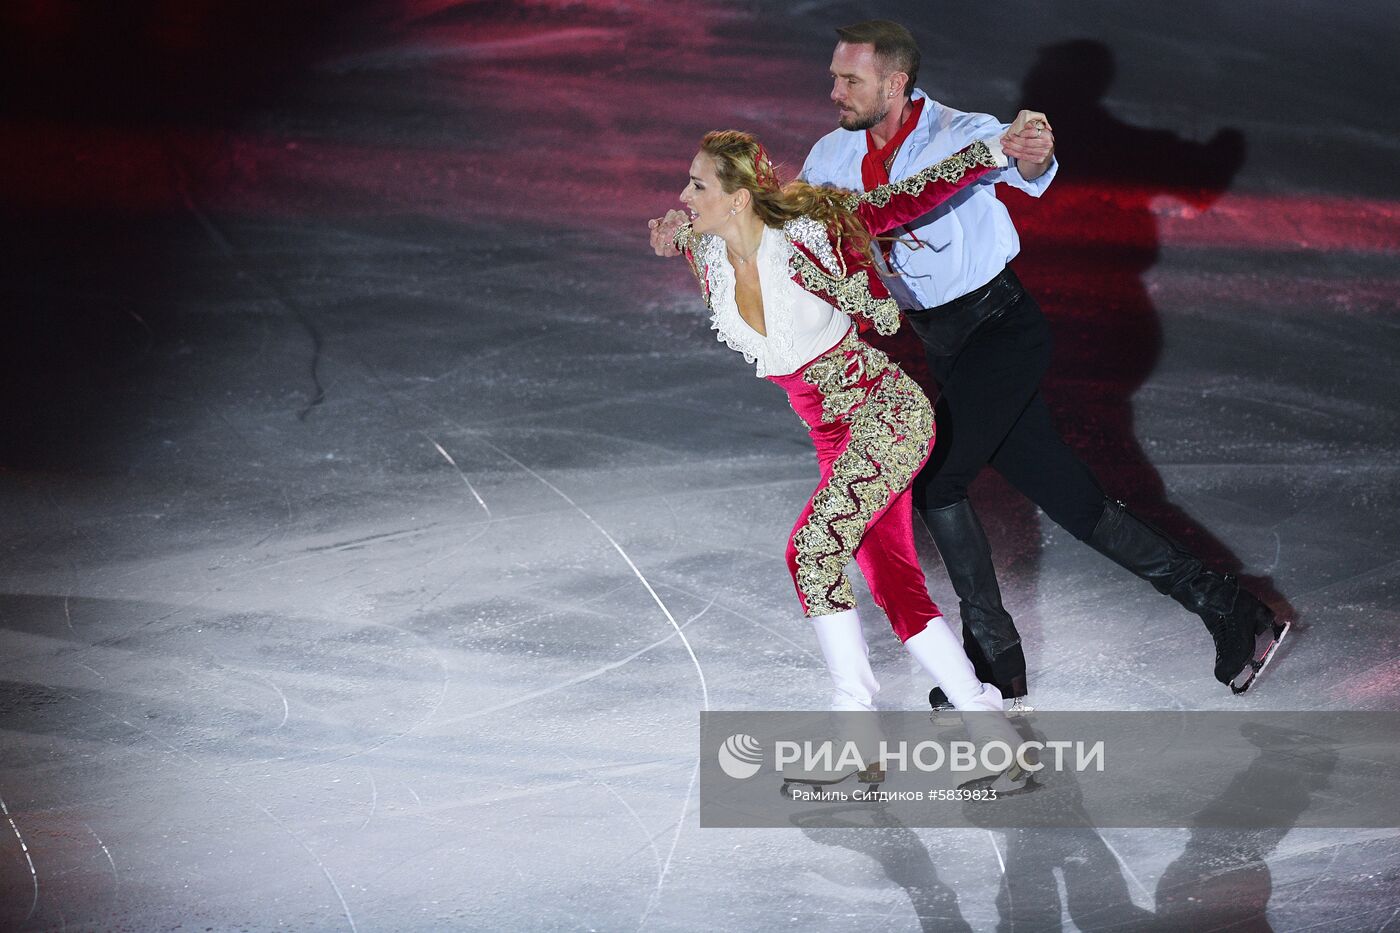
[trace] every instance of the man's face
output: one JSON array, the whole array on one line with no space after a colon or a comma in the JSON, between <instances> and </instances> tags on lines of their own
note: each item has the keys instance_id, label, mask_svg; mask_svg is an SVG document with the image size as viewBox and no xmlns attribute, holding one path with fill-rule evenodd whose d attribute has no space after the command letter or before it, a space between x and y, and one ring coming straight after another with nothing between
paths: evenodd
<instances>
[{"instance_id":1,"label":"man's face","mask_svg":"<svg viewBox=\"0 0 1400 933\"><path fill-rule=\"evenodd\" d=\"M841 127L848 130L863 130L876 126L885 118L895 101L890 95L890 81L882 72L872 44L849 44L841 41L836 47L830 65L830 72L833 82L830 98L838 106L838 122Z\"/></svg>"}]
</instances>

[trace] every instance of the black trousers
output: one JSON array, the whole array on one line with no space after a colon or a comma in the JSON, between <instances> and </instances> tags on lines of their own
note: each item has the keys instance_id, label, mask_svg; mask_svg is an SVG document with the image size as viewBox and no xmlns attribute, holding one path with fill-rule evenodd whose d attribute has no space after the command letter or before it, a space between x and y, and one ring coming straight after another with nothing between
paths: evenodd
<instances>
[{"instance_id":1,"label":"black trousers","mask_svg":"<svg viewBox=\"0 0 1400 933\"><path fill-rule=\"evenodd\" d=\"M988 463L1010 483L1080 541L1088 539L1103 512L1105 496L1092 473L1060 437L1038 387L1049 365L1052 341L1047 321L1033 297L1018 285L998 312L984 321L955 353L940 356L926 343L929 365L942 390L936 406L936 447L914 483L915 507L936 509L966 498L969 484Z\"/></svg>"}]
</instances>

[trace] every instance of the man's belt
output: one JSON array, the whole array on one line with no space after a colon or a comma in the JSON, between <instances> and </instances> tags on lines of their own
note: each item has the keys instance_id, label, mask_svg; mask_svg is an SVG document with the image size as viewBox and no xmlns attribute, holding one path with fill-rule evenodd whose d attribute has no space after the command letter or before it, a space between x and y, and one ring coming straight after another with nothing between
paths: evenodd
<instances>
[{"instance_id":1,"label":"man's belt","mask_svg":"<svg viewBox=\"0 0 1400 933\"><path fill-rule=\"evenodd\" d=\"M930 353L936 356L951 356L957 353L976 330L997 317L1017 302L1024 293L1023 286L1008 266L985 285L971 292L933 308L905 311L906 318Z\"/></svg>"}]
</instances>

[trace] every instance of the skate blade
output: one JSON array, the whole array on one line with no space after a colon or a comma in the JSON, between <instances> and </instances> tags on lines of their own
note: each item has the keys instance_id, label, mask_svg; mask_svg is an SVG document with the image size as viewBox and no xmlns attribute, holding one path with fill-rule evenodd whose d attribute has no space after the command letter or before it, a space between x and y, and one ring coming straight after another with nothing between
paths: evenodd
<instances>
[{"instance_id":1,"label":"skate blade","mask_svg":"<svg viewBox=\"0 0 1400 933\"><path fill-rule=\"evenodd\" d=\"M1228 684L1236 696L1245 693L1273 659L1292 625L1291 621L1286 620L1270 627L1256 638L1255 658Z\"/></svg>"},{"instance_id":2,"label":"skate blade","mask_svg":"<svg viewBox=\"0 0 1400 933\"><path fill-rule=\"evenodd\" d=\"M780 788L781 795L788 799L795 799L798 788L805 788L819 792L834 785L843 783L851 777L855 777L858 784L871 791L878 790L885 779L885 772L881 770L862 770L828 778L823 778L812 776L785 778Z\"/></svg>"},{"instance_id":3,"label":"skate blade","mask_svg":"<svg viewBox=\"0 0 1400 933\"><path fill-rule=\"evenodd\" d=\"M1033 792L1041 787L1034 774L1014 766L1006 771L969 780L958 784L960 790L995 790L999 796L1013 796Z\"/></svg>"}]
</instances>

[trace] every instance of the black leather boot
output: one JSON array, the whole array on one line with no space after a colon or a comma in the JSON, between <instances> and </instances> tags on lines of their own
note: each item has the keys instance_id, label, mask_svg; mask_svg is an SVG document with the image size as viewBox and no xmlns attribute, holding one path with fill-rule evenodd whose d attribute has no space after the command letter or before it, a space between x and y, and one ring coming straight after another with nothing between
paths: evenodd
<instances>
[{"instance_id":1,"label":"black leather boot","mask_svg":"<svg viewBox=\"0 0 1400 933\"><path fill-rule=\"evenodd\" d=\"M1216 654L1214 674L1217 680L1236 688L1236 678L1251 667L1258 636L1273 628L1279 634L1272 610L1239 585L1234 575L1224 575L1205 569L1201 562L1160 530L1130 513L1122 503L1106 499L1104 510L1087 543L1119 565L1152 584L1162 594L1170 596L1189 611L1201 617L1215 642Z\"/></svg>"},{"instance_id":2,"label":"black leather boot","mask_svg":"<svg viewBox=\"0 0 1400 933\"><path fill-rule=\"evenodd\" d=\"M947 507L921 510L921 515L940 553L959 603L964 635L964 647L980 680L994 684L1009 700L1027 695L1026 666L1018 632L1010 615L1003 606L986 535L969 501L964 499ZM931 704L938 707L934 700L941 691L935 688L930 695Z\"/></svg>"}]
</instances>

